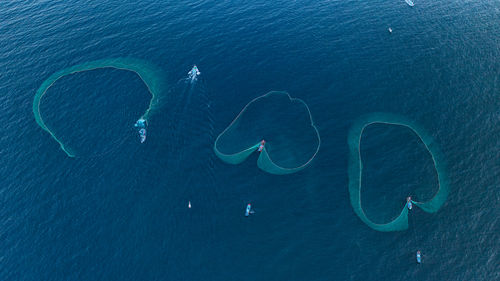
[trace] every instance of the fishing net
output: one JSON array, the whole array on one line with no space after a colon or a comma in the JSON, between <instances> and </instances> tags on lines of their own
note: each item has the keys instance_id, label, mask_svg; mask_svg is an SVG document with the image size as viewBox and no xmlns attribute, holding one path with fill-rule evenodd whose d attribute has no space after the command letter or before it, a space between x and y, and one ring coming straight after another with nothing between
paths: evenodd
<instances>
[{"instance_id":1,"label":"fishing net","mask_svg":"<svg viewBox=\"0 0 500 281\"><path fill-rule=\"evenodd\" d=\"M400 125L409 128L417 135L431 155L432 160L437 173L438 183L438 189L436 193L430 200L423 202L412 200L413 204L426 212L431 213L437 212L446 200L449 192L449 182L445 167L443 156L438 146L434 141L432 137L414 123L403 117L391 114L383 113L374 113L365 116L356 121L350 129L348 137L349 153L349 165L348 169L350 201L355 212L365 224L378 231L399 231L408 229L408 209L405 203L401 212L396 218L389 222L382 224L378 224L371 221L366 215L363 210L361 201L362 167L363 167L360 150L360 144L364 129L368 126L374 124Z\"/></svg>"},{"instance_id":2,"label":"fishing net","mask_svg":"<svg viewBox=\"0 0 500 281\"><path fill-rule=\"evenodd\" d=\"M47 78L41 85L34 96L33 105L33 112L36 121L41 128L49 133L54 140L59 143L62 150L70 157L75 157L75 153L69 148L65 146L47 126L43 120L40 111L40 103L42 98L50 87L60 78L70 74L104 68L111 68L130 71L138 75L145 84L152 96L148 108L141 117L146 120L155 109L159 107L162 96L165 91L165 85L163 72L148 62L142 60L129 58L115 58L111 59L96 60L72 66L56 72Z\"/></svg>"},{"instance_id":3,"label":"fishing net","mask_svg":"<svg viewBox=\"0 0 500 281\"><path fill-rule=\"evenodd\" d=\"M310 111L306 103L299 99L293 98L286 92L273 91L258 97L249 102L223 132L217 138L214 145L214 150L217 156L225 162L231 164L238 164L242 162L255 152L259 153L257 164L259 168L269 173L280 175L293 173L302 170L312 162L320 147L320 135L314 124ZM258 151L263 140L265 141L261 152Z\"/></svg>"}]
</instances>

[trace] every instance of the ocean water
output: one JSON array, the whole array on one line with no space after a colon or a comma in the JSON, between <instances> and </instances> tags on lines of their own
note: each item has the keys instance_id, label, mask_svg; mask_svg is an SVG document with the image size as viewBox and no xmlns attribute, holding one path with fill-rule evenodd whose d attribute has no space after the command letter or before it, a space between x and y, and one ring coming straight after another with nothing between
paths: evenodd
<instances>
[{"instance_id":1,"label":"ocean water","mask_svg":"<svg viewBox=\"0 0 500 281\"><path fill-rule=\"evenodd\" d=\"M3 125L0 140L0 280L407 280L500 280L500 210L495 207L500 201L500 1L416 1L412 9L403 1L237 1L91 1L0 1L0 120ZM449 200L433 215L414 208L410 215L410 227L407 231L383 233L372 230L357 217L349 202L347 170L348 153L347 132L356 119L370 112L388 112L405 116L426 129L440 146L446 160L450 184ZM322 138L321 151L309 167L291 175L275 176L257 169L255 154L240 165L228 165L219 160L212 151L213 141L249 100L273 90L283 90L307 102ZM428 199L437 188L437 177L429 155L411 131L399 126L374 125L366 129L360 146L364 164L362 198L367 216L377 222L387 221L399 213L408 194ZM132 125L148 106L150 95L138 76L123 70L103 69L65 76L50 88L39 107L48 126L82 157L69 158L34 120L32 109L33 96L43 81L56 71L82 62L113 57L131 57L147 60L164 70L169 90L162 107L150 116L147 141L140 145ZM195 84L183 80L194 63L203 74ZM243 216L245 207L250 201L257 212L247 219ZM419 249L423 254L423 263L417 266L414 253Z\"/></svg>"}]
</instances>

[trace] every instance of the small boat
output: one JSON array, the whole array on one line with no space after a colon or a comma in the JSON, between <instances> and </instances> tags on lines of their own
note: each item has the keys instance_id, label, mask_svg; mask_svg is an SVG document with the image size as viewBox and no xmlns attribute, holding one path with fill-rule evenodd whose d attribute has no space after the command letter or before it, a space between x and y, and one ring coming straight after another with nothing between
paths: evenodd
<instances>
[{"instance_id":1,"label":"small boat","mask_svg":"<svg viewBox=\"0 0 500 281\"><path fill-rule=\"evenodd\" d=\"M138 120L137 120L134 126L137 128L146 128L147 124L147 121L145 119L141 118Z\"/></svg>"},{"instance_id":2,"label":"small boat","mask_svg":"<svg viewBox=\"0 0 500 281\"><path fill-rule=\"evenodd\" d=\"M417 251L416 255L417 263L420 264L421 262L421 252L419 251Z\"/></svg>"},{"instance_id":3,"label":"small boat","mask_svg":"<svg viewBox=\"0 0 500 281\"><path fill-rule=\"evenodd\" d=\"M388 28L389 33L392 33L393 31L391 27Z\"/></svg>"},{"instance_id":4,"label":"small boat","mask_svg":"<svg viewBox=\"0 0 500 281\"><path fill-rule=\"evenodd\" d=\"M248 217L252 212L251 208L251 204L250 203L248 204L247 205L245 213L245 216Z\"/></svg>"},{"instance_id":5,"label":"small boat","mask_svg":"<svg viewBox=\"0 0 500 281\"><path fill-rule=\"evenodd\" d=\"M412 208L412 204L411 197L407 197L407 207L410 211Z\"/></svg>"},{"instance_id":6,"label":"small boat","mask_svg":"<svg viewBox=\"0 0 500 281\"><path fill-rule=\"evenodd\" d=\"M143 143L144 143L146 139L146 129L142 128L139 130L140 142Z\"/></svg>"},{"instance_id":7,"label":"small boat","mask_svg":"<svg viewBox=\"0 0 500 281\"><path fill-rule=\"evenodd\" d=\"M197 76L201 74L201 73L195 64L192 69L188 72L189 77L193 80L196 79Z\"/></svg>"},{"instance_id":8,"label":"small boat","mask_svg":"<svg viewBox=\"0 0 500 281\"><path fill-rule=\"evenodd\" d=\"M258 152L262 152L263 148L264 150L265 140L262 140L258 148Z\"/></svg>"},{"instance_id":9,"label":"small boat","mask_svg":"<svg viewBox=\"0 0 500 281\"><path fill-rule=\"evenodd\" d=\"M411 0L405 0L405 1L409 6L413 7L414 6L414 2Z\"/></svg>"},{"instance_id":10,"label":"small boat","mask_svg":"<svg viewBox=\"0 0 500 281\"><path fill-rule=\"evenodd\" d=\"M188 208L191 208L191 203L192 202L188 201Z\"/></svg>"}]
</instances>

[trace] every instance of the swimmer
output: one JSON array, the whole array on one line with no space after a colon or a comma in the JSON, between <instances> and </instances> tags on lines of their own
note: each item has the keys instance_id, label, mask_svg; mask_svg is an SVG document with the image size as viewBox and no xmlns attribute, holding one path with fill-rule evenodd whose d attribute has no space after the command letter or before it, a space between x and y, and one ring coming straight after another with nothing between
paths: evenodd
<instances>
[{"instance_id":1,"label":"swimmer","mask_svg":"<svg viewBox=\"0 0 500 281\"><path fill-rule=\"evenodd\" d=\"M418 250L416 254L417 263L420 264L421 262L421 252Z\"/></svg>"},{"instance_id":2,"label":"swimmer","mask_svg":"<svg viewBox=\"0 0 500 281\"><path fill-rule=\"evenodd\" d=\"M410 195L408 198L407 196L407 207L410 211L412 208L412 203Z\"/></svg>"},{"instance_id":3,"label":"swimmer","mask_svg":"<svg viewBox=\"0 0 500 281\"><path fill-rule=\"evenodd\" d=\"M265 140L262 140L258 148L258 152L262 152L263 148L264 150Z\"/></svg>"}]
</instances>

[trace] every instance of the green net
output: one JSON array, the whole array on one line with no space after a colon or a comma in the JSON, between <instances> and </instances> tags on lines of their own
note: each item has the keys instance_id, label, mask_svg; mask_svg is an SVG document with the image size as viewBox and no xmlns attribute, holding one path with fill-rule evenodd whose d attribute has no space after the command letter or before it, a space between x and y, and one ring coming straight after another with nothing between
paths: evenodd
<instances>
[{"instance_id":1,"label":"green net","mask_svg":"<svg viewBox=\"0 0 500 281\"><path fill-rule=\"evenodd\" d=\"M58 142L62 150L70 157L75 157L75 153L65 146L45 124L40 113L40 103L42 98L50 87L59 79L67 75L85 71L106 68L111 68L130 71L136 73L146 85L152 96L149 106L141 118L147 120L152 112L159 106L161 97L165 90L164 73L153 65L148 62L142 60L129 58L114 58L110 59L96 60L72 66L56 72L47 78L41 85L34 96L33 105L33 112L36 121L41 128L49 133L56 142Z\"/></svg>"},{"instance_id":2,"label":"green net","mask_svg":"<svg viewBox=\"0 0 500 281\"><path fill-rule=\"evenodd\" d=\"M249 102L234 119L227 128L222 131L216 139L214 146L215 154L226 163L233 164L238 164L242 162L255 152L259 153L257 164L259 168L269 173L279 175L294 173L303 169L308 166L318 153L321 141L319 133L314 124L310 110L305 102L297 98L293 98L286 92L273 91L258 97Z\"/></svg>"},{"instance_id":3,"label":"green net","mask_svg":"<svg viewBox=\"0 0 500 281\"><path fill-rule=\"evenodd\" d=\"M384 224L378 224L371 221L366 215L363 210L361 201L362 171L363 167L360 150L360 144L364 129L371 124L384 124L404 126L414 131L431 155L437 173L438 181L438 190L434 196L429 200L425 202L420 202L412 200L413 204L417 206L426 212L432 213L437 212L446 200L449 192L449 181L446 172L444 158L438 146L434 141L432 137L414 123L401 116L384 113L374 113L365 116L356 121L349 131L348 139L349 151L349 165L348 169L350 201L355 212L365 224L378 231L400 231L408 228L408 209L405 203L401 212L396 218L389 222Z\"/></svg>"}]
</instances>

